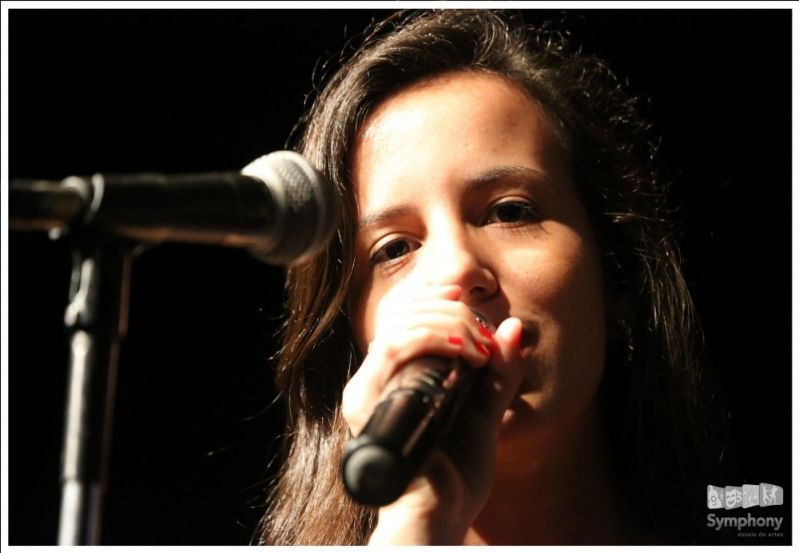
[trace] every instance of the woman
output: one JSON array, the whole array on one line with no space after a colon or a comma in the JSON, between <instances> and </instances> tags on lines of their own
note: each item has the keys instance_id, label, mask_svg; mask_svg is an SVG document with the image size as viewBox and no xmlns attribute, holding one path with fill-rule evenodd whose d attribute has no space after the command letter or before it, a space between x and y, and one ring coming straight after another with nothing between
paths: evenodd
<instances>
[{"instance_id":1,"label":"woman","mask_svg":"<svg viewBox=\"0 0 799 553\"><path fill-rule=\"evenodd\" d=\"M289 309L277 379L289 412L283 464L264 523L263 542L278 544L417 544L658 543L697 540L692 518L704 500L697 445L708 430L702 422L698 348L701 337L667 222L662 189L651 166L654 149L632 100L601 61L577 54L557 31L523 29L514 19L487 12L443 11L394 16L375 28L351 58L327 83L310 111L300 151L329 177L339 191L342 217L337 239L324 254L288 273ZM394 375L409 360L428 355L463 359L473 369L487 371L444 446L432 453L420 474L396 502L376 511L350 501L339 479L343 445L360 431ZM487 332L474 318L473 309L496 325L496 333Z\"/></svg>"}]
</instances>

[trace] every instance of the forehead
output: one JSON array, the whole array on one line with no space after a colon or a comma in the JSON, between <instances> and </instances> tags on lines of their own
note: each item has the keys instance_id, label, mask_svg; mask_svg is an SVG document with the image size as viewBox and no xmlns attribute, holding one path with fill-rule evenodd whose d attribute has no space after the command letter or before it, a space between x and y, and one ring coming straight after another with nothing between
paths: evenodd
<instances>
[{"instance_id":1,"label":"forehead","mask_svg":"<svg viewBox=\"0 0 799 553\"><path fill-rule=\"evenodd\" d=\"M352 168L356 195L360 204L375 195L379 184L404 178L414 183L420 178L440 182L465 179L496 164L526 166L545 171L558 151L553 128L540 104L517 83L493 74L481 72L459 72L436 77L413 85L395 94L381 103L369 117L356 140Z\"/></svg>"}]
</instances>

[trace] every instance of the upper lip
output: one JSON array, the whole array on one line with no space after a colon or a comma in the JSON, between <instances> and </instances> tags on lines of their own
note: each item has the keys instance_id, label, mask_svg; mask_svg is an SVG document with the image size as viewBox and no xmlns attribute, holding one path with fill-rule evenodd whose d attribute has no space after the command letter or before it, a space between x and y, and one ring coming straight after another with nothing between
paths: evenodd
<instances>
[{"instance_id":1,"label":"upper lip","mask_svg":"<svg viewBox=\"0 0 799 553\"><path fill-rule=\"evenodd\" d=\"M496 333L496 327L493 323L492 320L480 311L473 307L470 308L475 315L479 323L480 323L487 327L492 333Z\"/></svg>"}]
</instances>

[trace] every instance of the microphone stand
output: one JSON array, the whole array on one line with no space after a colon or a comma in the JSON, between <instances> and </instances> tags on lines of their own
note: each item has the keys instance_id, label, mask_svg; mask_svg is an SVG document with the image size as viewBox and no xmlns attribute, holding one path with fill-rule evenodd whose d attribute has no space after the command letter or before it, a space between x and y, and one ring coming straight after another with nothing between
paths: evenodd
<instances>
[{"instance_id":1,"label":"microphone stand","mask_svg":"<svg viewBox=\"0 0 799 553\"><path fill-rule=\"evenodd\" d=\"M11 229L25 230L48 230L55 237L60 229L77 225L69 300L65 316L70 351L69 372L62 456L62 491L58 543L62 545L95 544L99 542L102 504L106 487L119 349L127 328L131 260L138 250L135 240L150 242L169 240L247 247L252 254L266 262L290 263L321 248L334 232L336 215L333 188L297 153L276 151L249 164L242 172L168 176L153 174L111 176L71 177L61 181L15 179L11 182L9 197ZM127 238L113 238L113 233Z\"/></svg>"},{"instance_id":2,"label":"microphone stand","mask_svg":"<svg viewBox=\"0 0 799 553\"><path fill-rule=\"evenodd\" d=\"M135 253L132 245L88 233L80 237L74 250L69 299L65 314L65 324L69 341L69 372L62 456L62 493L58 541L59 545L99 544L102 507L106 486L120 343L127 333L128 304L131 262Z\"/></svg>"}]
</instances>

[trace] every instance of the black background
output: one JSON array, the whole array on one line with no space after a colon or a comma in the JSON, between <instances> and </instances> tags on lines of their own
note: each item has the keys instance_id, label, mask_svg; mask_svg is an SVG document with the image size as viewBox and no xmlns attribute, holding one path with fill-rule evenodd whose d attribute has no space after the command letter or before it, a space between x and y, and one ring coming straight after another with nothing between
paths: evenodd
<instances>
[{"instance_id":1,"label":"black background","mask_svg":"<svg viewBox=\"0 0 799 553\"><path fill-rule=\"evenodd\" d=\"M702 317L715 370L732 411L732 442L727 454L740 458L740 482L714 482L716 486L768 482L785 486L787 503L791 501L790 231L791 227L791 17L789 11L646 11L569 11L568 26L588 51L604 58L645 98L662 140L661 158L671 177L684 231L680 238L687 277ZM9 13L9 176L54 178L98 172L181 172L237 169L266 152L280 149L301 112L316 62L335 55L378 11L243 11L13 10ZM281 422L279 410L273 407L269 357L275 349L273 334L282 311L282 269L262 265L243 252L198 246L162 245L140 254L133 266L129 335L121 356L110 479L104 518L104 544L247 544L262 508L267 466ZM50 241L45 235L11 232L9 243L9 541L13 544L55 544L59 503L59 466L67 361L62 324L70 271L69 240ZM530 21L560 16L558 12L530 12ZM783 524L783 543L790 541L791 522ZM768 513L791 516L788 505Z\"/></svg>"}]
</instances>

